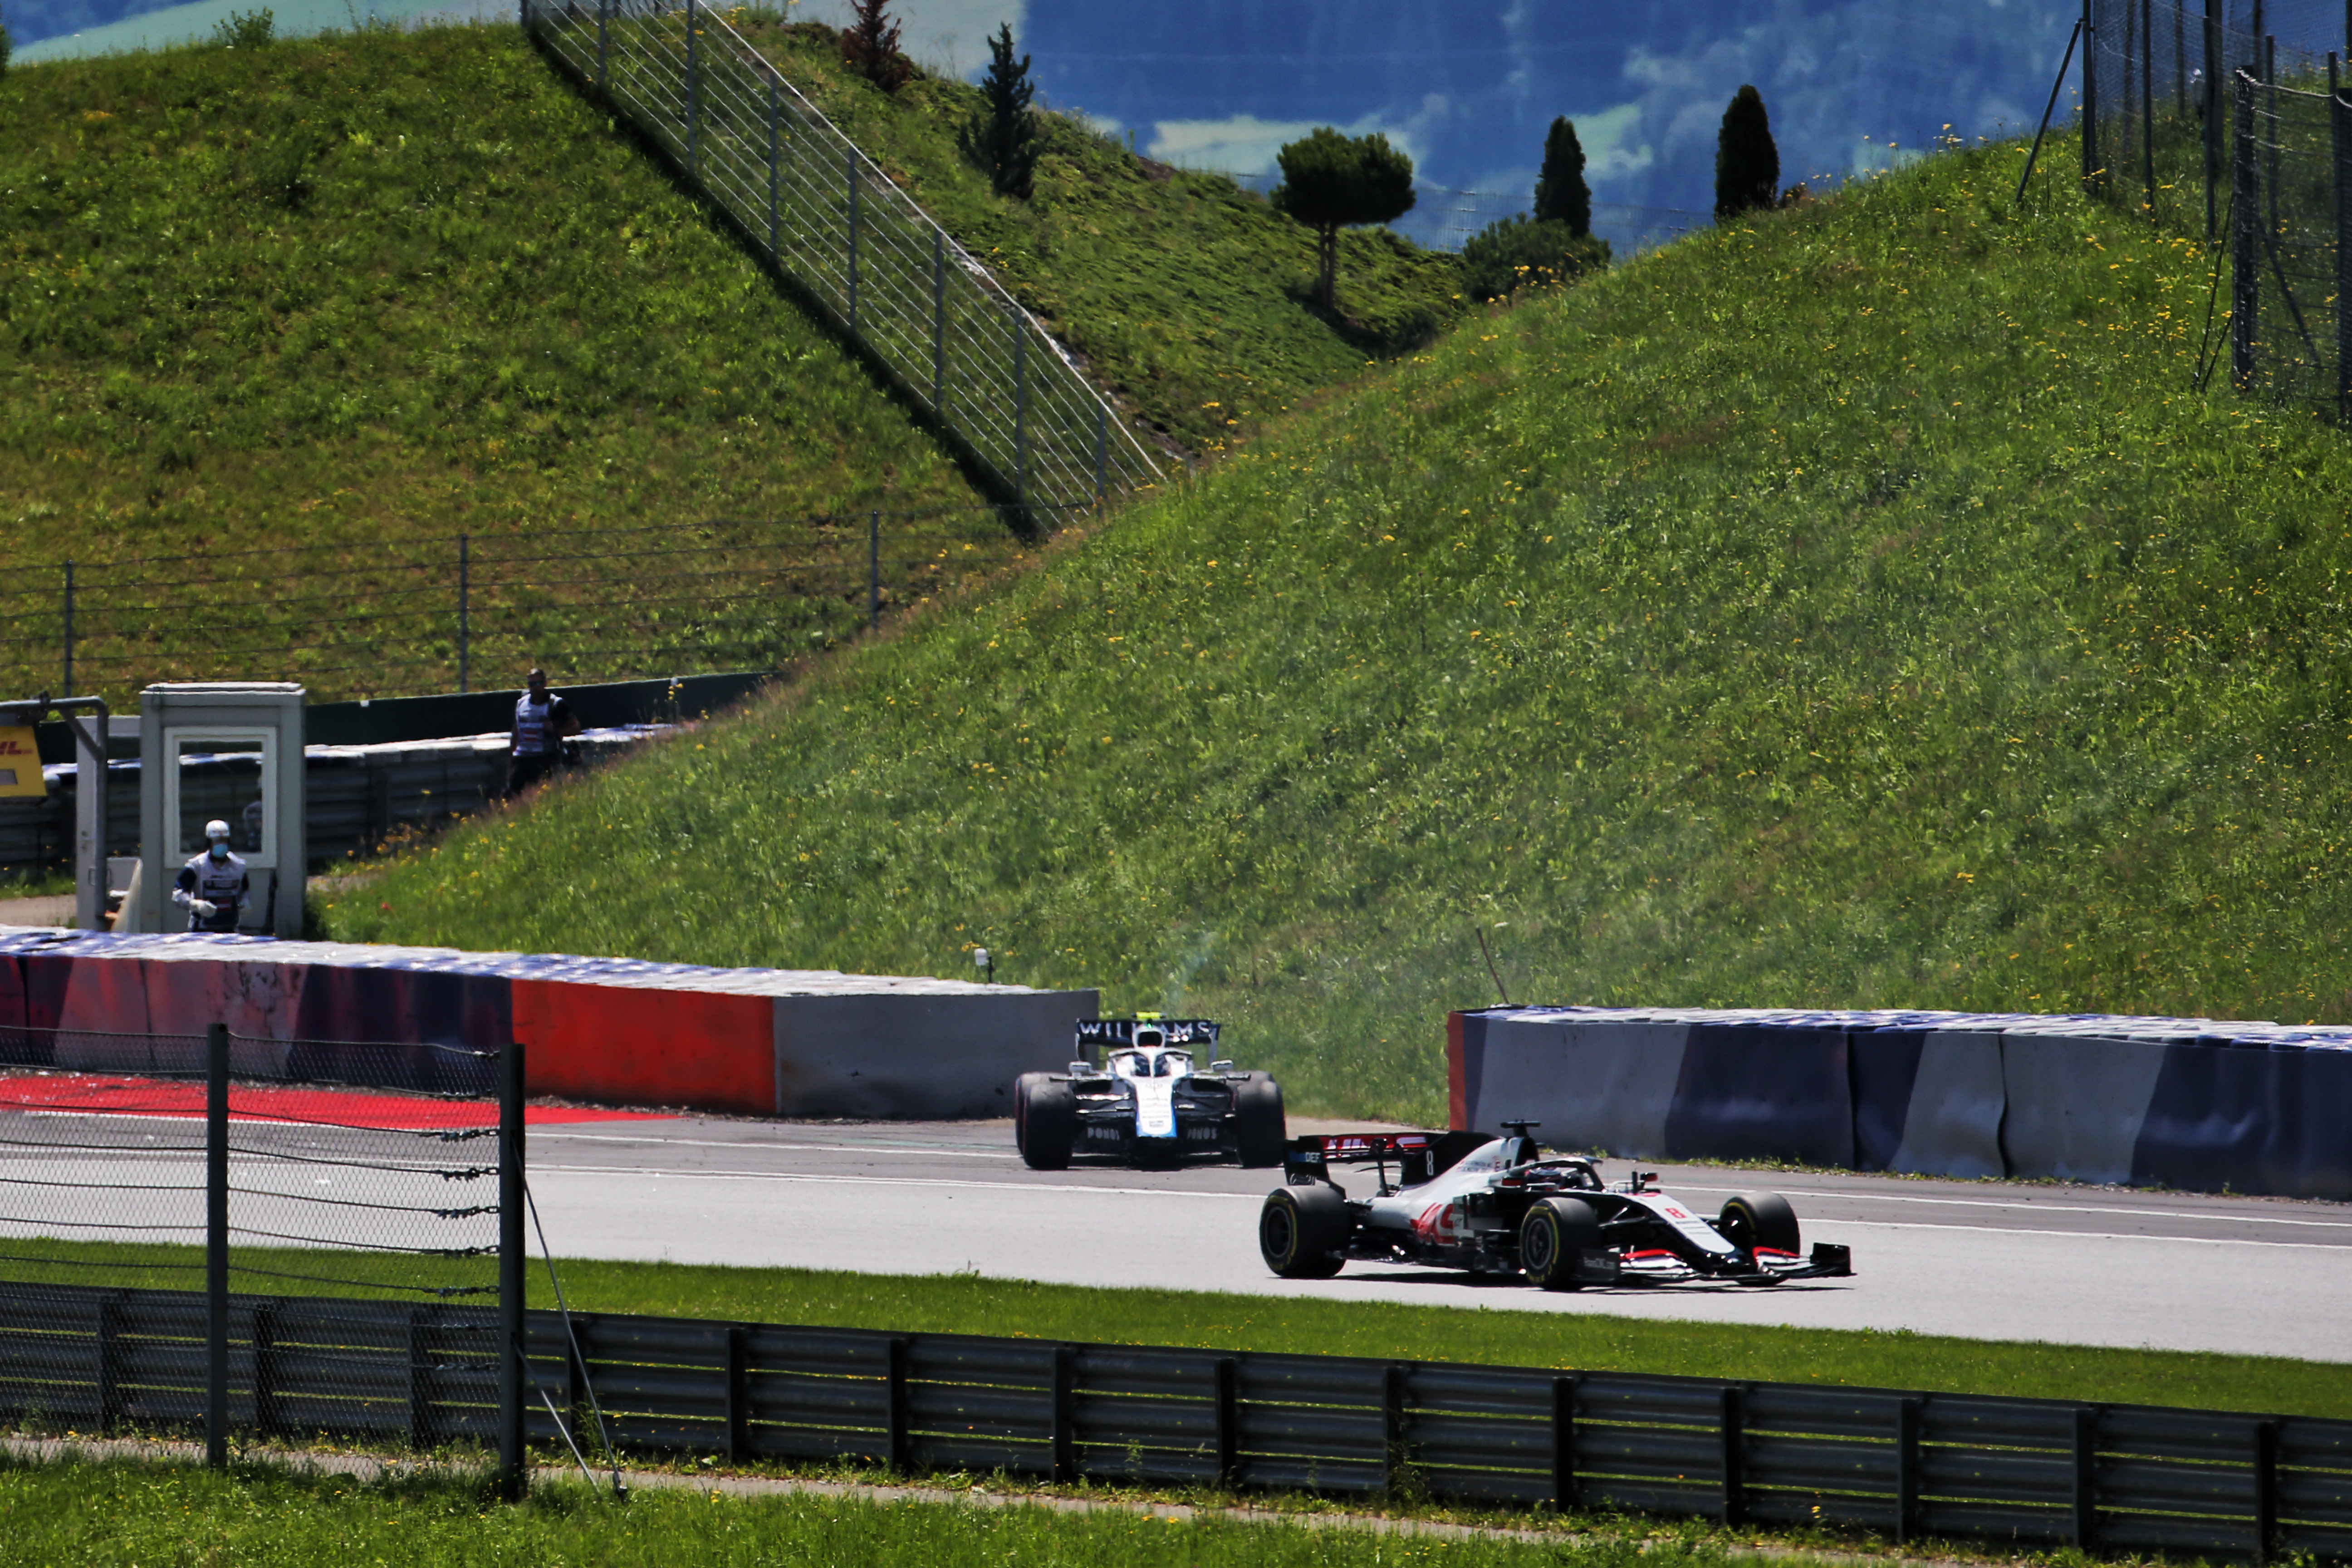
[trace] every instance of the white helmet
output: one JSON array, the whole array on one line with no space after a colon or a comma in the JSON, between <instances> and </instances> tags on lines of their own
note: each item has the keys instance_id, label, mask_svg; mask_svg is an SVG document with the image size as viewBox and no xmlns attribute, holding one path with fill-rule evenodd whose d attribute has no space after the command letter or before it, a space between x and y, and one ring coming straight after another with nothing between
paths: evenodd
<instances>
[{"instance_id":1,"label":"white helmet","mask_svg":"<svg viewBox=\"0 0 2352 1568\"><path fill-rule=\"evenodd\" d=\"M230 836L229 825L224 819L214 819L207 822L205 826L205 836L208 841L218 840L226 840Z\"/></svg>"}]
</instances>

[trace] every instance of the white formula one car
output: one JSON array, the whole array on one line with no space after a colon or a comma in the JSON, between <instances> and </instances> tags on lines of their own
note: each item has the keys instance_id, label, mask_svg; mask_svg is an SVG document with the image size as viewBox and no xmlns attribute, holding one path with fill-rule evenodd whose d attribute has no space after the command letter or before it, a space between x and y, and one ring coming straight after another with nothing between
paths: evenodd
<instances>
[{"instance_id":1,"label":"white formula one car","mask_svg":"<svg viewBox=\"0 0 2352 1568\"><path fill-rule=\"evenodd\" d=\"M1219 1025L1207 1020L1176 1020L1141 1014L1136 1017L1080 1021L1076 1026L1076 1054L1066 1073L1024 1073L1014 1087L1015 1141L1025 1163L1036 1170L1064 1169L1076 1154L1111 1156L1130 1164L1173 1166L1193 1156L1236 1158L1245 1166L1273 1166L1284 1159L1286 1126L1281 1089L1266 1074L1236 1071L1229 1060L1213 1059L1205 1072L1194 1069L1195 1047L1214 1058ZM1100 1068L1089 1058L1097 1050L1108 1058Z\"/></svg>"},{"instance_id":2,"label":"white formula one car","mask_svg":"<svg viewBox=\"0 0 2352 1568\"><path fill-rule=\"evenodd\" d=\"M1627 1182L1606 1185L1589 1159L1544 1155L1528 1133L1534 1122L1507 1122L1503 1138L1473 1132L1381 1132L1307 1137L1292 1141L1285 1156L1286 1185L1267 1195L1259 1222L1260 1250L1270 1269L1285 1278L1329 1278L1349 1260L1428 1265L1491 1275L1519 1275L1546 1289L1707 1279L1755 1286L1852 1274L1849 1248L1822 1243L1802 1257L1799 1222L1785 1197L1763 1192L1735 1195L1711 1221L1654 1184L1655 1173L1635 1171ZM1374 1165L1376 1185L1369 1199L1350 1199L1328 1173L1333 1163Z\"/></svg>"}]
</instances>

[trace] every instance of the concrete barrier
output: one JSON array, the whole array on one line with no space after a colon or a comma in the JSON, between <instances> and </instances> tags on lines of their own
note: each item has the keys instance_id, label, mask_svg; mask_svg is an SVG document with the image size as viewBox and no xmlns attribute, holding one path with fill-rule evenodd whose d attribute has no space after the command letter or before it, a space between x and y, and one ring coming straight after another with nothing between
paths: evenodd
<instances>
[{"instance_id":1,"label":"concrete barrier","mask_svg":"<svg viewBox=\"0 0 2352 1568\"><path fill-rule=\"evenodd\" d=\"M275 1072L318 1078L364 1076L369 1083L441 1091L487 1091L491 1066L459 1053L397 1046L496 1048L511 1037L527 1044L530 1092L617 1103L795 1116L932 1117L1009 1114L1010 1085L1021 1072L1065 1065L1075 1022L1096 1015L1098 994L917 977L858 976L826 971L728 970L622 960L283 942L204 935L117 936L23 932L0 936L0 1027L14 1015L25 1026L9 1058L24 1064L121 1072L195 1067L184 1038L218 1021L249 1040L237 1047Z\"/></svg>"},{"instance_id":2,"label":"concrete barrier","mask_svg":"<svg viewBox=\"0 0 2352 1568\"><path fill-rule=\"evenodd\" d=\"M2352 1029L2176 1018L1524 1007L1455 1014L1448 1022L1454 1125L1495 1131L1506 1119L1539 1121L1549 1144L1634 1158L1793 1159L1814 1164L1974 1178L2008 1175L2352 1199Z\"/></svg>"}]
</instances>

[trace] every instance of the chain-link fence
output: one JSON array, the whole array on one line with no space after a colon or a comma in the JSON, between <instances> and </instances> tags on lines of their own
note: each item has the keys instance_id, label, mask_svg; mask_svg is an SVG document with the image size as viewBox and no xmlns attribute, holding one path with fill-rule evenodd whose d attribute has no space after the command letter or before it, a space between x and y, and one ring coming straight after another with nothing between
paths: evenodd
<instances>
[{"instance_id":1,"label":"chain-link fence","mask_svg":"<svg viewBox=\"0 0 2352 1568\"><path fill-rule=\"evenodd\" d=\"M2352 318L2337 308L2352 262L2352 236L2347 229L2352 161L2339 88L2339 53L2352 36L2352 8L2333 0L2086 0L2083 167L2086 182L2168 227L2202 233L2229 256L2231 363L2236 385L2326 407L2341 407L2352 384L2352 358L2344 346Z\"/></svg>"},{"instance_id":2,"label":"chain-link fence","mask_svg":"<svg viewBox=\"0 0 2352 1568\"><path fill-rule=\"evenodd\" d=\"M453 1047L247 1038L227 1033L137 1035L14 1026L0 1032L0 1420L39 1430L98 1434L202 1428L217 1460L235 1433L263 1441L340 1437L436 1447L462 1441L496 1445L510 1475L520 1463L520 1083L512 1056Z\"/></svg>"},{"instance_id":3,"label":"chain-link fence","mask_svg":"<svg viewBox=\"0 0 2352 1568\"><path fill-rule=\"evenodd\" d=\"M0 690L89 692L131 704L142 686L159 680L223 678L301 680L318 700L505 687L533 664L559 667L572 683L719 670L774 668L834 646L892 611L919 603L1017 559L1029 548L992 508L386 540L336 536L290 547L199 553L0 562Z\"/></svg>"},{"instance_id":4,"label":"chain-link fence","mask_svg":"<svg viewBox=\"0 0 2352 1568\"><path fill-rule=\"evenodd\" d=\"M986 468L1004 493L1024 505L1081 505L1157 482L1160 469L1134 433L1064 349L972 258L721 17L691 0L523 0L523 24L559 61L656 144L926 411L942 433Z\"/></svg>"}]
</instances>

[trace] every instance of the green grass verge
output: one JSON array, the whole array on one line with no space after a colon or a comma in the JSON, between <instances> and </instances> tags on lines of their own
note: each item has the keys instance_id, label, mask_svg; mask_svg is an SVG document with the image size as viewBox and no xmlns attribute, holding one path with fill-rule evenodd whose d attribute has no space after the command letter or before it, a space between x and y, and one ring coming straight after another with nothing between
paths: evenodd
<instances>
[{"instance_id":1,"label":"green grass verge","mask_svg":"<svg viewBox=\"0 0 2352 1568\"><path fill-rule=\"evenodd\" d=\"M757 7L730 14L746 38L1059 335L1147 421L1196 452L1219 453L1312 393L1360 374L1368 363L1425 340L1463 315L1461 273L1452 254L1422 249L1386 229L1350 231L1342 240L1339 310L1335 316L1309 303L1315 253L1311 233L1222 176L1184 173L1139 158L1075 115L1044 113L1034 188L1027 201L997 197L958 141L982 115L981 92L970 83L922 76L887 95L844 67L835 31L818 24L786 25Z\"/></svg>"},{"instance_id":2,"label":"green grass verge","mask_svg":"<svg viewBox=\"0 0 2352 1568\"><path fill-rule=\"evenodd\" d=\"M566 1258L558 1261L566 1298L572 1310L790 1324L1583 1369L2352 1417L2352 1365L2262 1357L1968 1340L1890 1331L1756 1327L1483 1306L1430 1307L1199 1292L1074 1287L966 1276L908 1276ZM201 1249L11 1242L8 1279L188 1287ZM414 1285L425 1280L413 1260L239 1248L237 1261L250 1268ZM232 1289L263 1294L370 1294L364 1283L337 1291L264 1274L237 1274ZM556 1305L544 1268L533 1264L530 1305ZM47 1268L20 1261L36 1250L58 1261ZM479 1264L445 1277L478 1282Z\"/></svg>"},{"instance_id":3,"label":"green grass verge","mask_svg":"<svg viewBox=\"0 0 2352 1568\"><path fill-rule=\"evenodd\" d=\"M337 937L894 973L968 973L970 944L989 946L1005 980L1104 987L1105 1003L1223 1017L1234 1056L1279 1072L1297 1110L1417 1121L1444 1113L1443 1013L1496 1000L1477 936L1517 1001L2143 1012L2293 1020L2352 1018L2341 953L2352 919L2352 636L2337 605L2352 565L2352 443L2306 412L2191 383L2212 276L2195 244L2049 182L2022 210L2013 203L2019 147L1956 150L1814 204L1697 235L1566 292L1483 316L1409 363L1354 385L1192 484L1049 561L971 616L870 650L678 752L614 769L520 818L461 831L331 914Z\"/></svg>"},{"instance_id":4,"label":"green grass verge","mask_svg":"<svg viewBox=\"0 0 2352 1568\"><path fill-rule=\"evenodd\" d=\"M1579 1568L1626 1568L1660 1558L1633 1536L1553 1543L1480 1539L1418 1542L1349 1531L1202 1519L1183 1523L1114 1513L1073 1516L1028 1507L985 1508L804 1497L740 1500L686 1491L643 1490L619 1509L572 1488L550 1489L520 1507L497 1505L478 1487L425 1479L377 1484L255 1468L226 1473L137 1461L64 1466L0 1461L0 1564L80 1564L104 1568L184 1564L350 1565L389 1562L408 1568L550 1568L554 1565L856 1563L862 1568L940 1568L1034 1563L1066 1568L1177 1561L1197 1568L1323 1568L1328 1564L1442 1563L1473 1568L1572 1564ZM1721 1553L1682 1547L1663 1553L1669 1561L1721 1562Z\"/></svg>"}]
</instances>

